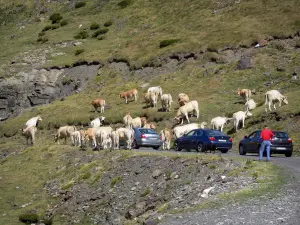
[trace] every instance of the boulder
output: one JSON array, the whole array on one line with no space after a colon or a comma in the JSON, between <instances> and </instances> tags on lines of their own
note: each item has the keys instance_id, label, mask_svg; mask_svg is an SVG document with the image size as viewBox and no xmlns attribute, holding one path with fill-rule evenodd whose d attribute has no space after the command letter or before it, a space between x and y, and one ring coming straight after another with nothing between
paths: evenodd
<instances>
[{"instance_id":1,"label":"boulder","mask_svg":"<svg viewBox=\"0 0 300 225\"><path fill-rule=\"evenodd\" d=\"M252 68L252 61L250 57L243 57L245 58L241 58L238 62L237 69L239 70L243 70L247 69Z\"/></svg>"}]
</instances>

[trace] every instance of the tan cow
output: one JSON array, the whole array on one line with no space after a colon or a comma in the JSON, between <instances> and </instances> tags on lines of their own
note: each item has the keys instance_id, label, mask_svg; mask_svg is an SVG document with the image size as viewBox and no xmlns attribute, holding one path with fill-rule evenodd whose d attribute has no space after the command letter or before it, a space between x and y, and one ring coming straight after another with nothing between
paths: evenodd
<instances>
[{"instance_id":1,"label":"tan cow","mask_svg":"<svg viewBox=\"0 0 300 225\"><path fill-rule=\"evenodd\" d=\"M152 129L156 129L156 127L154 123L150 122L151 123L147 123L142 127L145 128Z\"/></svg>"},{"instance_id":2,"label":"tan cow","mask_svg":"<svg viewBox=\"0 0 300 225\"><path fill-rule=\"evenodd\" d=\"M142 128L147 122L147 118L145 117L140 117L141 121Z\"/></svg>"},{"instance_id":3,"label":"tan cow","mask_svg":"<svg viewBox=\"0 0 300 225\"><path fill-rule=\"evenodd\" d=\"M190 122L188 117L188 113L195 112L196 112L196 116L197 118L199 117L199 113L198 102L195 100L194 100L187 103L183 106L181 106L178 110L174 119L178 121L180 124L180 120L182 125L183 124L184 116L189 123Z\"/></svg>"},{"instance_id":4,"label":"tan cow","mask_svg":"<svg viewBox=\"0 0 300 225\"><path fill-rule=\"evenodd\" d=\"M59 128L56 135L55 136L55 142L59 142L57 143L60 144L59 141L61 139L65 139L65 143L66 145L66 141L67 137L71 137L71 140L73 144L74 142L73 137L71 135L75 130L76 132L76 127L74 126L64 126Z\"/></svg>"},{"instance_id":5,"label":"tan cow","mask_svg":"<svg viewBox=\"0 0 300 225\"><path fill-rule=\"evenodd\" d=\"M28 140L31 139L31 144L33 145L35 142L35 134L37 130L36 126L29 126L22 130L22 134L26 137L27 143L28 145Z\"/></svg>"},{"instance_id":6,"label":"tan cow","mask_svg":"<svg viewBox=\"0 0 300 225\"><path fill-rule=\"evenodd\" d=\"M238 89L236 93L240 96L244 98L246 101L247 102L251 96L252 95L252 91L249 89Z\"/></svg>"},{"instance_id":7,"label":"tan cow","mask_svg":"<svg viewBox=\"0 0 300 225\"><path fill-rule=\"evenodd\" d=\"M128 103L128 98L134 97L134 101L137 101L138 93L137 89L133 89L125 92L121 92L119 95L120 98L124 98L125 99L125 103Z\"/></svg>"},{"instance_id":8,"label":"tan cow","mask_svg":"<svg viewBox=\"0 0 300 225\"><path fill-rule=\"evenodd\" d=\"M181 106L185 105L188 101L189 103L189 98L187 94L183 93L180 93L178 96L178 104Z\"/></svg>"},{"instance_id":9,"label":"tan cow","mask_svg":"<svg viewBox=\"0 0 300 225\"><path fill-rule=\"evenodd\" d=\"M100 108L100 113L104 113L105 105L106 105L106 101L103 99L97 99L92 101L91 102L91 103L95 109L95 111L99 112L98 111L99 106Z\"/></svg>"},{"instance_id":10,"label":"tan cow","mask_svg":"<svg viewBox=\"0 0 300 225\"><path fill-rule=\"evenodd\" d=\"M150 104L150 107L156 107L157 105L158 94L154 92L147 92L144 96L145 102L148 108L149 106Z\"/></svg>"},{"instance_id":11,"label":"tan cow","mask_svg":"<svg viewBox=\"0 0 300 225\"><path fill-rule=\"evenodd\" d=\"M130 115L130 113L127 113L123 119L123 121L126 127L129 128L138 128L142 127L142 125L141 118L139 117L137 117L133 119Z\"/></svg>"},{"instance_id":12,"label":"tan cow","mask_svg":"<svg viewBox=\"0 0 300 225\"><path fill-rule=\"evenodd\" d=\"M170 150L171 141L172 137L172 133L171 130L167 129L169 128L164 128L166 129L160 131L160 135L162 142L163 140L163 144L162 146L163 150L168 149L166 150Z\"/></svg>"}]
</instances>

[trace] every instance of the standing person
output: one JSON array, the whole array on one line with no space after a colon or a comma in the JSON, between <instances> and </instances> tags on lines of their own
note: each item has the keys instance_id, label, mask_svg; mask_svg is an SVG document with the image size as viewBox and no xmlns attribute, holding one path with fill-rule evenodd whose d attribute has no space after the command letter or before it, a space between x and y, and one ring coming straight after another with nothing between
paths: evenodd
<instances>
[{"instance_id":1,"label":"standing person","mask_svg":"<svg viewBox=\"0 0 300 225\"><path fill-rule=\"evenodd\" d=\"M264 128L261 133L260 136L260 137L263 141L259 150L259 159L261 162L263 155L263 153L266 147L267 154L267 158L266 161L270 161L270 149L271 141L270 143L271 138L275 135L270 131L272 130L269 130L268 126L264 126Z\"/></svg>"}]
</instances>

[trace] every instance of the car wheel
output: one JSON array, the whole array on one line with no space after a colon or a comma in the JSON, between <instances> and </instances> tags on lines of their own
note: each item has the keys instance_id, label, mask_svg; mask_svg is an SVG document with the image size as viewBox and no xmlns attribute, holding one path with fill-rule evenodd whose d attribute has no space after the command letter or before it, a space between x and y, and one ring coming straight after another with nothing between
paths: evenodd
<instances>
[{"instance_id":1,"label":"car wheel","mask_svg":"<svg viewBox=\"0 0 300 225\"><path fill-rule=\"evenodd\" d=\"M223 149L219 151L221 151L221 153L227 153L228 151L228 149Z\"/></svg>"},{"instance_id":2,"label":"car wheel","mask_svg":"<svg viewBox=\"0 0 300 225\"><path fill-rule=\"evenodd\" d=\"M288 152L290 153L285 153L286 158L287 157L291 157L292 156L292 152Z\"/></svg>"},{"instance_id":3,"label":"car wheel","mask_svg":"<svg viewBox=\"0 0 300 225\"><path fill-rule=\"evenodd\" d=\"M181 151L183 149L179 148L179 146L177 142L176 141L174 144L174 150L177 151Z\"/></svg>"},{"instance_id":4,"label":"car wheel","mask_svg":"<svg viewBox=\"0 0 300 225\"><path fill-rule=\"evenodd\" d=\"M159 146L157 146L153 147L154 150L158 150L159 148Z\"/></svg>"},{"instance_id":5,"label":"car wheel","mask_svg":"<svg viewBox=\"0 0 300 225\"><path fill-rule=\"evenodd\" d=\"M139 147L136 141L137 140L134 140L132 147L134 149L139 149L140 147L140 145Z\"/></svg>"},{"instance_id":6,"label":"car wheel","mask_svg":"<svg viewBox=\"0 0 300 225\"><path fill-rule=\"evenodd\" d=\"M199 142L201 143L198 143L196 151L199 152L203 152L205 149L203 143Z\"/></svg>"},{"instance_id":7,"label":"car wheel","mask_svg":"<svg viewBox=\"0 0 300 225\"><path fill-rule=\"evenodd\" d=\"M243 145L240 145L239 148L239 154L242 155L246 155L246 151L244 149Z\"/></svg>"}]
</instances>

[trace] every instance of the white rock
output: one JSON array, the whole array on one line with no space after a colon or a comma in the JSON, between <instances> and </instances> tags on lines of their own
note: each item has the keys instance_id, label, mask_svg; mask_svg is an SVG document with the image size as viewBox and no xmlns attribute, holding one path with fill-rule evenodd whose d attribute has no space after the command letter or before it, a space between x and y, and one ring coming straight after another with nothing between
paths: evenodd
<instances>
[{"instance_id":1,"label":"white rock","mask_svg":"<svg viewBox=\"0 0 300 225\"><path fill-rule=\"evenodd\" d=\"M221 177L223 181L226 177L227 176L221 176Z\"/></svg>"},{"instance_id":2,"label":"white rock","mask_svg":"<svg viewBox=\"0 0 300 225\"><path fill-rule=\"evenodd\" d=\"M201 195L201 197L206 198L208 198L209 191L210 193L211 191L212 190L216 187L213 186L213 187L208 188L204 190L203 191Z\"/></svg>"}]
</instances>

